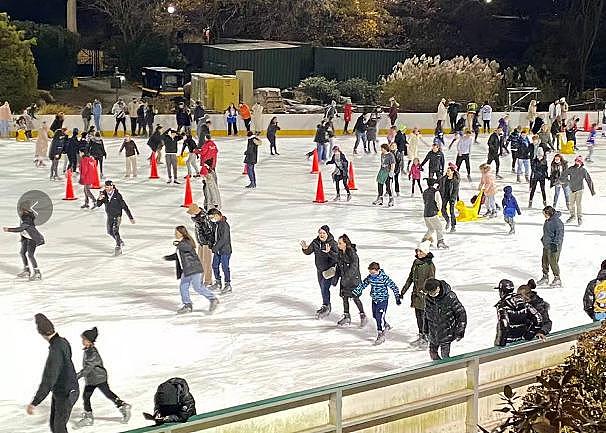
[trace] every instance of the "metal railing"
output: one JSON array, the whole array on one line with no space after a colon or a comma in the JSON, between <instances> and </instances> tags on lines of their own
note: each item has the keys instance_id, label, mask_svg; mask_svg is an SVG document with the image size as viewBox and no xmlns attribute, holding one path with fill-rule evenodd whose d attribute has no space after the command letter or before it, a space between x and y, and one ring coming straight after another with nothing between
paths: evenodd
<instances>
[{"instance_id":1,"label":"metal railing","mask_svg":"<svg viewBox=\"0 0 606 433\"><path fill-rule=\"evenodd\" d=\"M434 412L464 404L465 426L460 431L476 433L480 417L480 399L500 394L505 385L519 388L536 382L536 377L542 369L558 365L570 351L570 342L575 342L582 333L598 328L600 324L589 324L554 333L544 342L536 341L520 343L503 348L491 348L421 365L417 367L371 379L337 384L302 391L210 412L194 416L186 423L135 429L124 433L181 433L211 430L247 432L278 431L293 433L348 433ZM371 410L353 415L344 413L344 404L359 403L365 393L380 391L399 385L414 386L413 381L431 380L417 384L417 388L427 387L422 383L451 382L456 387L402 403L389 404L378 410ZM282 425L288 417L286 412L320 404L321 410L327 410L327 415L318 417L324 421L312 426L292 422L289 429L275 429L256 427L220 430L232 424L255 420L262 417L271 416ZM493 372L503 372L503 365L512 365L524 371L507 373L503 377L481 380L482 368L488 368L492 362ZM458 381L448 374L458 373L463 377ZM515 357L525 357L522 362Z\"/></svg>"}]
</instances>

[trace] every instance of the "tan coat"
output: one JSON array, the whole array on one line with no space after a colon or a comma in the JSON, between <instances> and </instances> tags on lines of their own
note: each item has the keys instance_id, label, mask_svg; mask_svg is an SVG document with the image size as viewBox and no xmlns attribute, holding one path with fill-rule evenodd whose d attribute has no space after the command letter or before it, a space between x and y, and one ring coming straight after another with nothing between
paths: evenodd
<instances>
[{"instance_id":1,"label":"tan coat","mask_svg":"<svg viewBox=\"0 0 606 433\"><path fill-rule=\"evenodd\" d=\"M5 102L1 107L0 105L0 120L12 121L12 114L9 103Z\"/></svg>"},{"instance_id":2,"label":"tan coat","mask_svg":"<svg viewBox=\"0 0 606 433\"><path fill-rule=\"evenodd\" d=\"M252 108L251 111L252 117L252 121L254 125L254 130L258 132L264 131L263 114L264 108L261 104L257 103L255 103Z\"/></svg>"},{"instance_id":3,"label":"tan coat","mask_svg":"<svg viewBox=\"0 0 606 433\"><path fill-rule=\"evenodd\" d=\"M45 125L38 128L38 135L36 140L35 153L35 157L46 157L48 153L49 138L49 127Z\"/></svg>"}]
</instances>

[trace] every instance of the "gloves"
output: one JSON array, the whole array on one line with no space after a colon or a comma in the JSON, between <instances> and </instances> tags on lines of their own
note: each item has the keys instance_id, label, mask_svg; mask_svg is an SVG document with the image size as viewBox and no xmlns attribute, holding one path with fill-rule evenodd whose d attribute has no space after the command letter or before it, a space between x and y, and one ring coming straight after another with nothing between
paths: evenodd
<instances>
[{"instance_id":1,"label":"gloves","mask_svg":"<svg viewBox=\"0 0 606 433\"><path fill-rule=\"evenodd\" d=\"M407 289L403 287L400 294L400 298L403 298L407 291Z\"/></svg>"},{"instance_id":2,"label":"gloves","mask_svg":"<svg viewBox=\"0 0 606 433\"><path fill-rule=\"evenodd\" d=\"M558 249L558 248L557 244L550 244L550 249L551 253L556 253Z\"/></svg>"},{"instance_id":3,"label":"gloves","mask_svg":"<svg viewBox=\"0 0 606 433\"><path fill-rule=\"evenodd\" d=\"M401 303L401 296L399 295L397 296L396 297L396 305L399 305L397 306L401 305L402 301Z\"/></svg>"}]
</instances>

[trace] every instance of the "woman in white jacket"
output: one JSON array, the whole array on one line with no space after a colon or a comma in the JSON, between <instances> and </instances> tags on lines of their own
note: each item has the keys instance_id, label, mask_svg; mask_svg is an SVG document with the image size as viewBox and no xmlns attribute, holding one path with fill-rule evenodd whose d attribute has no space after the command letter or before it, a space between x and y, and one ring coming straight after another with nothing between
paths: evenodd
<instances>
[{"instance_id":1,"label":"woman in white jacket","mask_svg":"<svg viewBox=\"0 0 606 433\"><path fill-rule=\"evenodd\" d=\"M447 110L446 99L442 98L437 107L437 120L438 128L436 129L443 129L444 123L446 122L447 116Z\"/></svg>"}]
</instances>

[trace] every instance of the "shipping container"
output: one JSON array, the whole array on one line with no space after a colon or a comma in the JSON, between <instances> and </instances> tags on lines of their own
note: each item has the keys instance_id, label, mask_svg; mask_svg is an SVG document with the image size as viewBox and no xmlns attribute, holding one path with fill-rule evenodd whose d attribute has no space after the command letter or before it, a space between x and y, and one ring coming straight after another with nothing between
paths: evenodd
<instances>
[{"instance_id":1,"label":"shipping container","mask_svg":"<svg viewBox=\"0 0 606 433\"><path fill-rule=\"evenodd\" d=\"M381 76L385 76L391 73L395 64L400 61L404 61L406 57L405 52L401 50L362 48L332 47L316 47L314 50L314 75L323 76L329 79L334 79L342 81L352 78L362 78L371 82L376 82Z\"/></svg>"}]
</instances>

